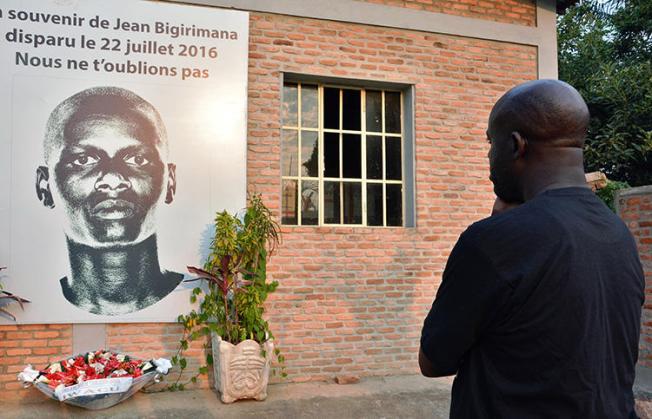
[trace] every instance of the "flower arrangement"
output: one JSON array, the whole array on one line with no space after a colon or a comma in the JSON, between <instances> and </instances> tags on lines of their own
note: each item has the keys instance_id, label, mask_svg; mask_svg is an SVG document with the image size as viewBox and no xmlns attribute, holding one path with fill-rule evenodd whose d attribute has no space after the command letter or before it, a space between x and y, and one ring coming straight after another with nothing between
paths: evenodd
<instances>
[{"instance_id":1,"label":"flower arrangement","mask_svg":"<svg viewBox=\"0 0 652 419\"><path fill-rule=\"evenodd\" d=\"M34 370L30 364L18 375L18 380L23 382L25 387L33 386L49 397L55 400L80 407L93 410L108 408L128 398L146 385L152 382L158 382L160 374L166 374L171 366L170 361L162 358L145 361L122 354L104 350L98 350L52 363L42 370Z\"/></svg>"},{"instance_id":2,"label":"flower arrangement","mask_svg":"<svg viewBox=\"0 0 652 419\"><path fill-rule=\"evenodd\" d=\"M152 362L135 359L125 355L103 350L99 350L58 362L53 363L40 372L35 382L42 382L47 384L53 389L61 385L68 386L78 384L85 381L97 379L130 377L135 378L139 377L151 370L156 370L156 365Z\"/></svg>"}]
</instances>

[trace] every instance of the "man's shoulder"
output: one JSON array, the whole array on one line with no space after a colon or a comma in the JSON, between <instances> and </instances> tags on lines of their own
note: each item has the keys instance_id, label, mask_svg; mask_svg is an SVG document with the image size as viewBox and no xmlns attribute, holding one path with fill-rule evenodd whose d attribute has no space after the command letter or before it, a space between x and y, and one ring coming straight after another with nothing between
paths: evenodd
<instances>
[{"instance_id":1,"label":"man's shoulder","mask_svg":"<svg viewBox=\"0 0 652 419\"><path fill-rule=\"evenodd\" d=\"M478 243L500 239L512 236L521 236L530 232L537 226L530 222L534 218L541 218L541 214L537 214L537 209L524 204L524 205L511 209L503 213L491 216L473 223L465 230L461 237L462 240Z\"/></svg>"},{"instance_id":2,"label":"man's shoulder","mask_svg":"<svg viewBox=\"0 0 652 419\"><path fill-rule=\"evenodd\" d=\"M584 247L589 242L596 246L603 242L630 248L631 234L622 221L612 212L590 191L566 188L543 193L520 206L499 214L481 220L470 225L460 238L467 244L472 244L480 249L486 254L500 258L506 257L513 252L520 254L557 248L562 245L567 246Z\"/></svg>"},{"instance_id":3,"label":"man's shoulder","mask_svg":"<svg viewBox=\"0 0 652 419\"><path fill-rule=\"evenodd\" d=\"M542 248L552 248L559 245L559 243L568 233L563 230L566 228L560 220L540 205L533 205L528 202L520 206L499 214L477 221L469 226L460 238L464 245L475 247L483 254L493 260L498 259L510 258L517 254L524 254L534 252Z\"/></svg>"}]
</instances>

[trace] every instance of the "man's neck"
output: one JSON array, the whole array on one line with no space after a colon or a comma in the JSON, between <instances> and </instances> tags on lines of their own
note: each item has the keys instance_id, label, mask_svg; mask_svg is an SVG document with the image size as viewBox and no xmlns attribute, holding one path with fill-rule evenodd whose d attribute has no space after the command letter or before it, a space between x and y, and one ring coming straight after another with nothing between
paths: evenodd
<instances>
[{"instance_id":1,"label":"man's neck","mask_svg":"<svg viewBox=\"0 0 652 419\"><path fill-rule=\"evenodd\" d=\"M524 195L525 201L532 199L537 195L548 190L555 189L573 187L588 187L586 182L583 165L583 154L581 149L568 147L569 148L558 149L546 156L540 156L537 163L531 165L525 177L524 188Z\"/></svg>"},{"instance_id":2,"label":"man's neck","mask_svg":"<svg viewBox=\"0 0 652 419\"><path fill-rule=\"evenodd\" d=\"M160 281L162 276L158 260L156 236L152 235L142 242L134 245L105 248L93 248L67 239L71 271L71 275L68 279L68 289L75 304L86 306L116 305L141 306L156 288L155 284Z\"/></svg>"}]
</instances>

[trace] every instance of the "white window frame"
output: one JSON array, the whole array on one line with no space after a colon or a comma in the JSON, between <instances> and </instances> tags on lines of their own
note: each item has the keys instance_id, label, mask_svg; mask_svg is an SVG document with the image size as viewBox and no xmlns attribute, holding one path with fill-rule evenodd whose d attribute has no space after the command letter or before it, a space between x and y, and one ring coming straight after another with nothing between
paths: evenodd
<instances>
[{"instance_id":1,"label":"white window frame","mask_svg":"<svg viewBox=\"0 0 652 419\"><path fill-rule=\"evenodd\" d=\"M299 79L282 80L281 87L282 93L286 83L297 85L297 125L281 125L281 141L285 130L297 132L297 149L296 176L281 175L281 190L285 181L293 181L297 182L296 203L296 224L282 224L289 227L324 226L397 228L414 226L413 177L414 158L413 153L413 139L406 131L406 125L413 126L411 115L406 109L406 96L413 96L406 86L356 85L334 81L305 80ZM343 125L343 89L360 91L361 126L359 131L341 129L324 128L323 112L325 87L339 89L339 128ZM343 178L343 138L344 134L360 135L361 144L361 178ZM319 156L317 177L302 177L302 131L317 132L318 152ZM306 181L317 181L319 190L318 224L302 224L302 207L301 203L302 185ZM361 224L344 224L344 186L346 182L359 184L361 189ZM318 112L318 128L306 128L302 126L302 85L317 86ZM325 132L338 134L339 146L339 177L324 177L324 136ZM367 188L368 184L382 184L382 200L383 204L382 225L367 225ZM386 138L395 138L401 140L401 180L386 179ZM367 135L380 137L382 142L381 157L381 179L367 179ZM366 95L368 90L380 91L382 108L381 117L381 132L366 130ZM400 93L400 104L401 133L387 133L385 117L385 92ZM402 226L387 226L387 185L401 185L402 215ZM339 199L340 223L325 223L325 182L338 182L340 188ZM281 97L281 106L283 106L283 97ZM283 211L283 202L281 202L281 211ZM280 198L283 200L283 190Z\"/></svg>"}]
</instances>

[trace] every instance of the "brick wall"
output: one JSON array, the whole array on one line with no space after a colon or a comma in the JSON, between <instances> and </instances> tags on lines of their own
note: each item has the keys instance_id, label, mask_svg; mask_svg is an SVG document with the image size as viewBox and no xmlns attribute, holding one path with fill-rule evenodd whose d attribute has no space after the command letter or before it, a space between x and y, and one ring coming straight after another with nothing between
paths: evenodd
<instances>
[{"instance_id":1,"label":"brick wall","mask_svg":"<svg viewBox=\"0 0 652 419\"><path fill-rule=\"evenodd\" d=\"M381 80L414 84L416 88L416 176L417 228L284 227L282 246L270 265L271 275L282 285L270 298L268 314L280 348L285 352L290 380L328 379L337 374L383 375L417 372L416 357L422 320L431 303L449 252L458 236L469 223L488 215L493 198L487 167L486 120L492 104L505 90L522 81L536 78L536 49L531 47L418 32L263 14L251 14L248 176L250 190L263 193L264 200L278 212L280 205L280 111L279 82L282 72Z\"/></svg>"},{"instance_id":2,"label":"brick wall","mask_svg":"<svg viewBox=\"0 0 652 419\"><path fill-rule=\"evenodd\" d=\"M421 324L435 294L447 257L458 235L470 223L489 214L493 196L488 178L485 135L486 121L491 106L503 92L517 83L537 77L536 47L418 32L258 13L251 13L248 121L248 190L262 193L264 201L278 214L281 200L280 169L280 82L282 72L399 82L415 85L415 129L417 228L283 227L283 244L269 266L270 276L282 285L269 299L268 314L278 345L285 355L289 382L326 379L338 374L381 375L417 372L416 357ZM71 325L28 325L24 326L0 326L0 393L2 398L39 397L37 392L20 390L15 375L27 362L42 367L50 361L72 354ZM174 355L181 330L177 325L155 324L116 324L107 326L106 346L147 358ZM190 347L191 371L203 356L202 341ZM207 386L205 378L198 385Z\"/></svg>"},{"instance_id":3,"label":"brick wall","mask_svg":"<svg viewBox=\"0 0 652 419\"><path fill-rule=\"evenodd\" d=\"M646 286L645 291L646 297L643 310L641 334L639 349L639 364L652 368L652 186L644 186L620 191L616 199L619 214L633 234L637 244L646 279Z\"/></svg>"},{"instance_id":4,"label":"brick wall","mask_svg":"<svg viewBox=\"0 0 652 419\"><path fill-rule=\"evenodd\" d=\"M32 364L36 368L41 368L50 362L60 359L64 356L70 355L72 351L72 326L67 324L53 324L49 325L0 325L0 401L4 399L33 399L42 397L37 391L23 391L21 383L17 381L16 375L28 364Z\"/></svg>"},{"instance_id":5,"label":"brick wall","mask_svg":"<svg viewBox=\"0 0 652 419\"><path fill-rule=\"evenodd\" d=\"M413 9L439 13L443 13L479 19L483 19L506 23L516 24L530 26L536 26L536 0L506 0L502 1L488 0L357 0L359 1Z\"/></svg>"},{"instance_id":6,"label":"brick wall","mask_svg":"<svg viewBox=\"0 0 652 419\"><path fill-rule=\"evenodd\" d=\"M179 341L183 332L182 326L177 324L133 323L129 324L113 324L107 325L106 338L106 347L145 359L164 357L170 358L178 353ZM153 386L150 390L155 391L163 388L179 379L180 383L187 382L191 376L195 375L200 365L205 364L206 355L204 344L208 343L206 338L191 342L188 349L183 354L188 363L186 371L179 378L179 370L173 370L160 385ZM212 379L212 373L209 377L199 376L197 384L190 387L208 388Z\"/></svg>"}]
</instances>

